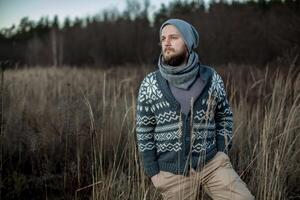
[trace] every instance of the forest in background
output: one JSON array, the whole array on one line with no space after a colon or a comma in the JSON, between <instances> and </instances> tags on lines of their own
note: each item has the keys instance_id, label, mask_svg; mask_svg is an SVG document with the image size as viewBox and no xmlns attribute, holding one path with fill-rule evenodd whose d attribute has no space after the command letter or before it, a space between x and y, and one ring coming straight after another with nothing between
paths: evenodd
<instances>
[{"instance_id":1,"label":"forest in background","mask_svg":"<svg viewBox=\"0 0 300 200\"><path fill-rule=\"evenodd\" d=\"M3 28L0 32L0 61L8 61L14 66L94 66L99 67L129 64L150 64L155 65L160 52L159 39L159 28L163 21L169 18L179 18L187 20L195 26L200 33L200 44L197 50L203 63L216 64L226 64L230 63L264 65L273 61L286 54L299 54L300 38L300 0L274 0L268 1L264 0L239 2L211 1L207 9L202 1L174 1L167 5L162 4L150 19L149 15L150 1L146 0L142 2L134 0L128 0L126 9L122 12L115 9L106 10L94 16L87 17L83 19L79 18L72 20L67 18L60 22L57 16L52 19L44 16L37 22L25 17L20 21L19 25L8 28Z\"/></svg>"}]
</instances>

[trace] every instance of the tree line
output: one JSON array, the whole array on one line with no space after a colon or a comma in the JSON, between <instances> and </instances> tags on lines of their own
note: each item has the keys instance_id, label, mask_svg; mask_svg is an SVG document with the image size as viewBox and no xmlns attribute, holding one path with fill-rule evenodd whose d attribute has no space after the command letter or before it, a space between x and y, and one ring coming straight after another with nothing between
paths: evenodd
<instances>
[{"instance_id":1,"label":"tree line","mask_svg":"<svg viewBox=\"0 0 300 200\"><path fill-rule=\"evenodd\" d=\"M218 64L238 63L251 64L265 64L291 51L298 53L300 45L300 1L296 0L246 1L242 2L234 1L230 3L223 1L211 1L207 9L202 1L183 1L177 0L167 5L162 4L150 20L149 13L150 1L146 0L142 3L135 0L127 0L127 8L122 13L115 9L106 10L92 17L71 19L67 18L61 23L56 15L52 20L43 16L37 23L24 16L19 25L1 29L0 34L0 61L8 61L19 66L49 66L53 65L58 66L64 65L79 66L94 66L98 67L129 64L156 64L160 52L159 39L159 27L167 18L179 18L187 20L197 28L200 34L200 44L197 50L203 63Z\"/></svg>"}]
</instances>

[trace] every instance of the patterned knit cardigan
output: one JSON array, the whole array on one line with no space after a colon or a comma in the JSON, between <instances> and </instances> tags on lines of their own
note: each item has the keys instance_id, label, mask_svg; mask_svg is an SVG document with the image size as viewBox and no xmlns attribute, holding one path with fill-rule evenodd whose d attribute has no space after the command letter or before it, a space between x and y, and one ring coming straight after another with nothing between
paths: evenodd
<instances>
[{"instance_id":1,"label":"patterned knit cardigan","mask_svg":"<svg viewBox=\"0 0 300 200\"><path fill-rule=\"evenodd\" d=\"M227 152L231 146L233 121L232 113L227 98L222 78L218 75L216 71L207 66L201 65L199 72L201 77L205 83L204 89L196 100L191 100L191 109L187 115L181 112L179 103L172 94L167 82L161 75L159 71L152 72L145 77L140 86L137 102L136 119L136 129L139 151L142 158L145 171L149 177L153 176L161 170L173 173L186 175L191 167L198 171L219 151Z\"/></svg>"}]
</instances>

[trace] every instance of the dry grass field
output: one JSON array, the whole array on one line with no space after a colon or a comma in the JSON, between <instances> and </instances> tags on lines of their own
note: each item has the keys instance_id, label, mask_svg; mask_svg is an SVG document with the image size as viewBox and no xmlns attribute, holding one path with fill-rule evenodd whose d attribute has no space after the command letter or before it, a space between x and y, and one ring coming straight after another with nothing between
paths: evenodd
<instances>
[{"instance_id":1,"label":"dry grass field","mask_svg":"<svg viewBox=\"0 0 300 200\"><path fill-rule=\"evenodd\" d=\"M138 156L135 132L135 106L138 87L145 74L153 70L146 66L123 66L110 69L101 69L58 67L43 68L39 67L5 71L1 96L2 104L1 155L0 169L1 173L1 199L99 199L103 200L144 199L157 200L161 198L144 173ZM224 78L234 116L234 131L233 146L230 152L230 156L233 166L258 200L300 199L300 68L292 63L287 66L269 66L263 67L227 65L214 67ZM200 193L198 199L209 199Z\"/></svg>"}]
</instances>

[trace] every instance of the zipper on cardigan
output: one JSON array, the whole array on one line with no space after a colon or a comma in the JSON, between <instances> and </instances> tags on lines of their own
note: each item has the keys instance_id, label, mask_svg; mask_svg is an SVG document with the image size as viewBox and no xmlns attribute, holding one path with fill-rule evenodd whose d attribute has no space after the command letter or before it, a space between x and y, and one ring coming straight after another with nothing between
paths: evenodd
<instances>
[{"instance_id":1,"label":"zipper on cardigan","mask_svg":"<svg viewBox=\"0 0 300 200\"><path fill-rule=\"evenodd\" d=\"M178 167L178 172L180 168L180 162L181 164L180 160L181 156L180 157L180 152L183 151L183 134L184 136L183 131L183 126L182 117L182 113L180 109L179 128L179 133L178 131L179 136L178 139L179 145L181 142L182 146L182 150L177 152L178 158L177 157L178 161L177 159Z\"/></svg>"},{"instance_id":2,"label":"zipper on cardigan","mask_svg":"<svg viewBox=\"0 0 300 200\"><path fill-rule=\"evenodd\" d=\"M189 156L190 162L190 168L192 168L192 149L194 141L194 137L195 139L193 132L193 113L194 101L194 97L191 98L191 102L190 113L191 111L190 120L190 152L189 150L190 158Z\"/></svg>"}]
</instances>

